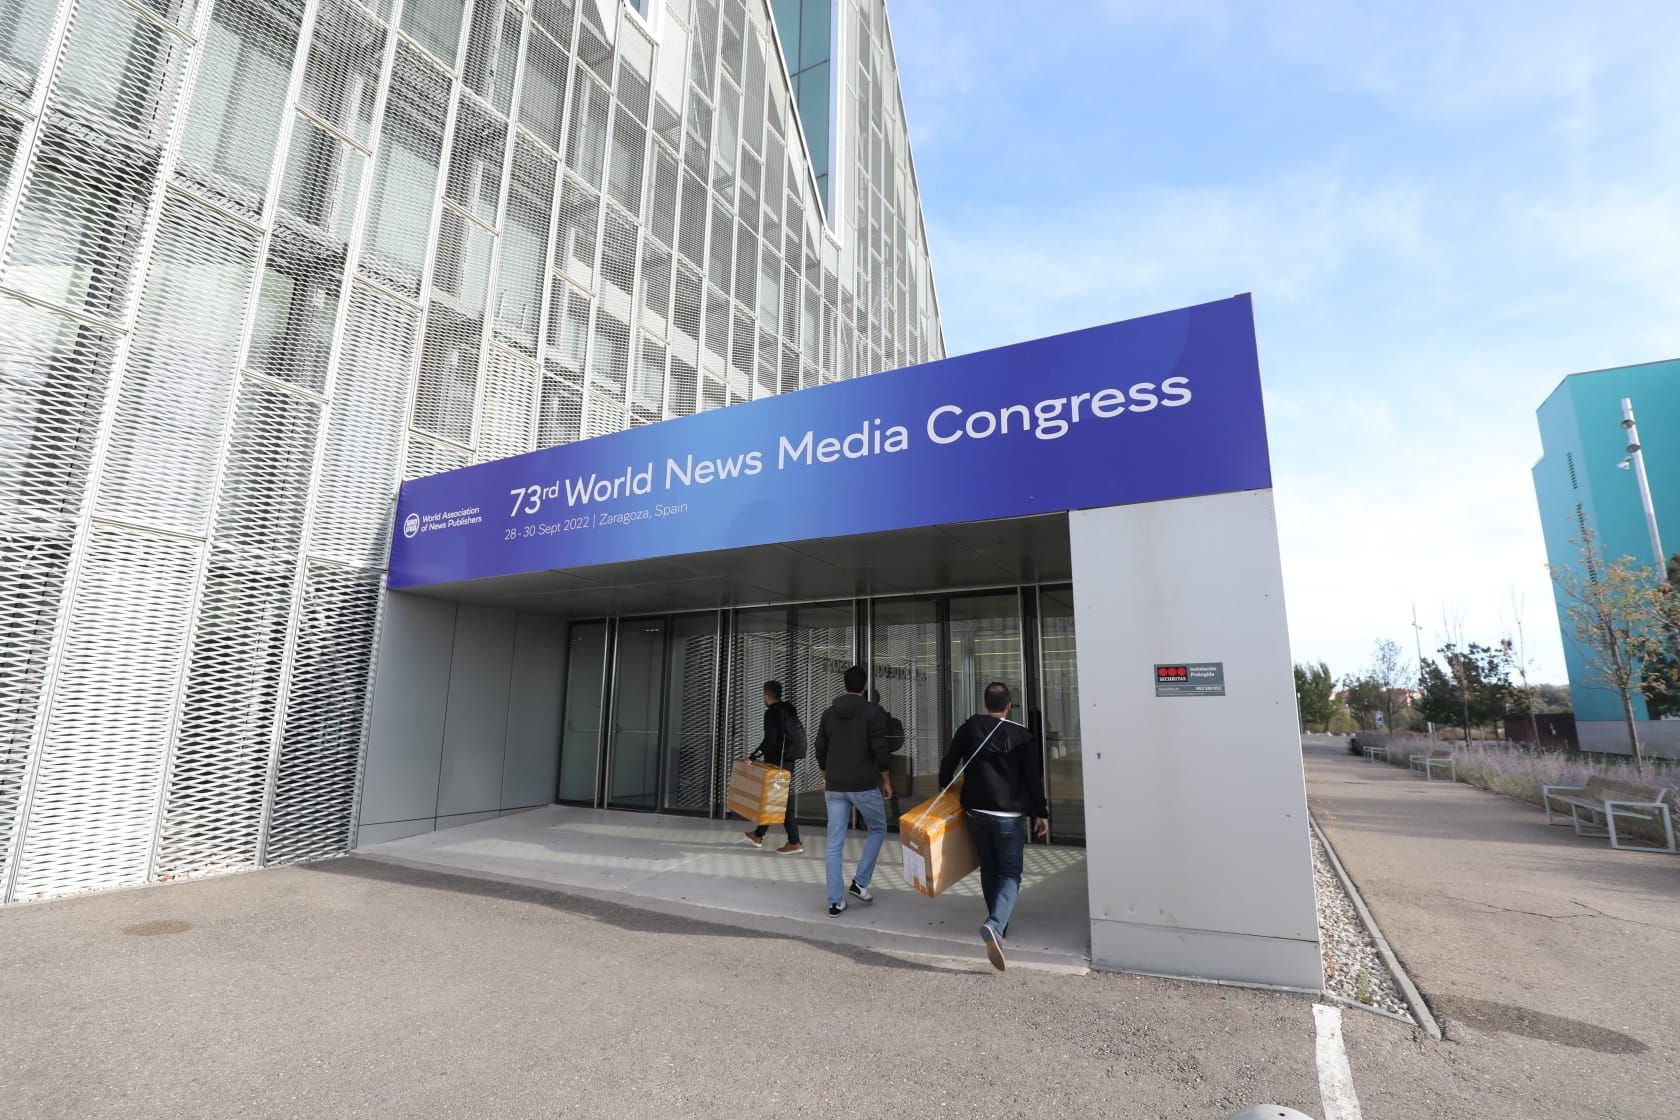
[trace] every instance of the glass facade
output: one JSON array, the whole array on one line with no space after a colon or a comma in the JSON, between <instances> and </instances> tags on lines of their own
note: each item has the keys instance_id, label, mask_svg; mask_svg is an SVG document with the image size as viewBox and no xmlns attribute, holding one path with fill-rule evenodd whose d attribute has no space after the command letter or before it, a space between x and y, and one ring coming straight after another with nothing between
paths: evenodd
<instances>
[{"instance_id":1,"label":"glass facade","mask_svg":"<svg viewBox=\"0 0 1680 1120\"><path fill-rule=\"evenodd\" d=\"M0 610L0 901L333 854L351 845L395 491L401 479L944 356L937 309L882 0L834 0L836 91L865 115L822 150L839 206L825 214L795 119L764 0L469 0L0 0ZM613 768L565 766L561 792L637 805L692 806L711 799L692 758L712 751L670 712L614 728ZM706 637L671 621L660 645L691 640L694 657L609 684L672 696L700 687ZM594 710L568 708L567 741L608 733L609 693ZM604 660L637 640L603 627L573 637Z\"/></svg>"},{"instance_id":2,"label":"glass facade","mask_svg":"<svg viewBox=\"0 0 1680 1120\"><path fill-rule=\"evenodd\" d=\"M978 593L805 604L572 624L560 775L560 799L572 803L722 816L729 766L758 747L762 733L764 683L779 680L814 741L821 714L840 692L843 670L854 662L868 665L872 695L888 714L889 733L898 744L891 769L900 809L938 793L939 764L957 726L982 709L981 692L994 679L1008 684L1017 705L1010 717L1041 735L1054 841L1082 842L1084 827L1074 623L1070 589L1025 587ZM795 810L807 822L824 819L815 754L794 766ZM603 679L610 679L611 712L604 723L600 717ZM588 780L601 771L611 775L606 791L596 792Z\"/></svg>"},{"instance_id":3,"label":"glass facade","mask_svg":"<svg viewBox=\"0 0 1680 1120\"><path fill-rule=\"evenodd\" d=\"M817 184L817 192L826 207L833 205L829 191L833 75L832 56L832 32L836 6L834 0L773 0L772 6L786 64L792 83L795 102Z\"/></svg>"}]
</instances>

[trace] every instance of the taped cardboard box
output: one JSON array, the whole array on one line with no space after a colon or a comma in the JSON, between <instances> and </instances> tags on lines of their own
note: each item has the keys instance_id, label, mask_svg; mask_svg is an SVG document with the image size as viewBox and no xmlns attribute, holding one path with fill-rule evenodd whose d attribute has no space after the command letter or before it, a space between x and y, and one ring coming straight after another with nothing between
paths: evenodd
<instances>
[{"instance_id":1,"label":"taped cardboard box","mask_svg":"<svg viewBox=\"0 0 1680 1120\"><path fill-rule=\"evenodd\" d=\"M949 790L904 812L899 821L903 860L903 873L906 883L928 897L934 897L965 877L978 867L978 858L960 802L961 786L959 782Z\"/></svg>"},{"instance_id":2,"label":"taped cardboard box","mask_svg":"<svg viewBox=\"0 0 1680 1120\"><path fill-rule=\"evenodd\" d=\"M756 825L779 824L785 819L792 772L763 762L743 759L735 762L732 767L726 804L729 811Z\"/></svg>"}]
</instances>

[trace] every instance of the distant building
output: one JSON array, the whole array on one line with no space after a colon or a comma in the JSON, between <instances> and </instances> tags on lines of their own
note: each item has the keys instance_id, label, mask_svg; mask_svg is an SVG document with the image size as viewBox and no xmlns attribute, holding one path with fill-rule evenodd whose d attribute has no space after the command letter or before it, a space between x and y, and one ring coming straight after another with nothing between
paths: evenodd
<instances>
[{"instance_id":1,"label":"distant building","mask_svg":"<svg viewBox=\"0 0 1680 1120\"><path fill-rule=\"evenodd\" d=\"M1655 563L1634 474L1619 467L1626 455L1619 401L1630 397L1636 414L1659 527L1666 555L1680 550L1680 359L1568 375L1536 411L1544 453L1532 470L1548 559L1553 566L1579 566L1577 541L1584 528L1593 528L1607 557L1631 556L1644 563ZM1557 606L1580 745L1587 750L1626 753L1628 749L1619 696L1592 680L1567 615L1567 605L1559 596ZM1680 720L1650 721L1643 701L1634 700L1642 741L1653 754L1680 757Z\"/></svg>"}]
</instances>

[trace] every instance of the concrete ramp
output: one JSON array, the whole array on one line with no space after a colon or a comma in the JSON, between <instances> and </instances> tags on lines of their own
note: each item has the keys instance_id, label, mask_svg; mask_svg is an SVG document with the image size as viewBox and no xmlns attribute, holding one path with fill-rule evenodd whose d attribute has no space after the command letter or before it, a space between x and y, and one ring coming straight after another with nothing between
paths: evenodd
<instances>
[{"instance_id":1,"label":"concrete ramp","mask_svg":"<svg viewBox=\"0 0 1680 1120\"><path fill-rule=\"evenodd\" d=\"M742 843L745 823L550 806L359 848L357 856L476 877L535 885L756 930L874 949L982 960L978 929L985 915L977 872L935 900L922 896L903 883L898 838L890 834L871 886L878 899L831 919L826 913L821 825L805 829L806 853L787 857ZM1011 926L1010 963L1079 970L1087 966L1089 929L1084 849L1031 844L1027 852L1021 902ZM847 841L847 868L853 867L863 845L862 833L852 832ZM778 827L766 838L769 846L781 841Z\"/></svg>"}]
</instances>

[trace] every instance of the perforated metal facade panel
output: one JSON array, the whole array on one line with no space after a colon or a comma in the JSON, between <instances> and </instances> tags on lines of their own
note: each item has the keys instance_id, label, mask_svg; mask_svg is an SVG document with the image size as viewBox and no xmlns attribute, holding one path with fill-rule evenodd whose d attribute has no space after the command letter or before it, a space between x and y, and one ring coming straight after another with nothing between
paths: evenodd
<instances>
[{"instance_id":1,"label":"perforated metal facade panel","mask_svg":"<svg viewBox=\"0 0 1680 1120\"><path fill-rule=\"evenodd\" d=\"M0 901L332 854L351 844L395 486L406 477L942 356L942 337L882 0L835 0L833 121L802 130L766 0L653 0L647 20L610 0L23 0L0 26L0 751ZM829 206L819 195L805 136L825 137Z\"/></svg>"}]
</instances>

